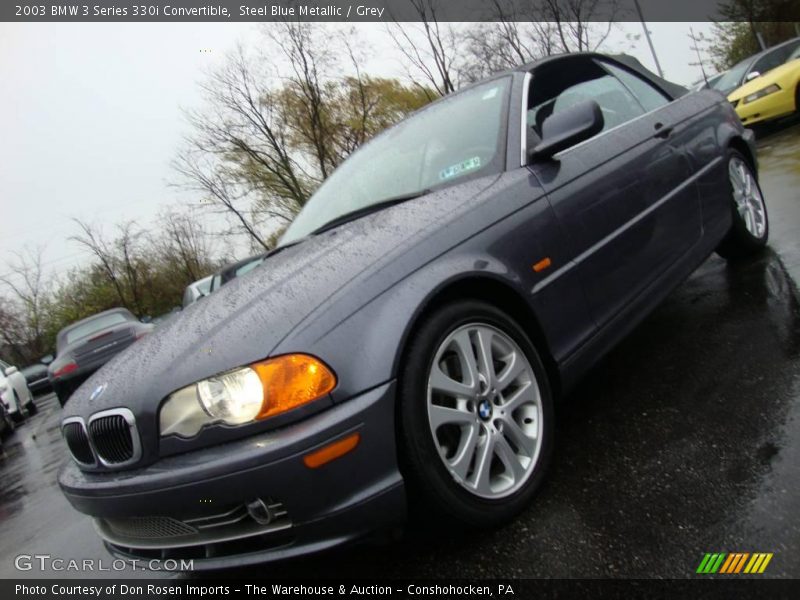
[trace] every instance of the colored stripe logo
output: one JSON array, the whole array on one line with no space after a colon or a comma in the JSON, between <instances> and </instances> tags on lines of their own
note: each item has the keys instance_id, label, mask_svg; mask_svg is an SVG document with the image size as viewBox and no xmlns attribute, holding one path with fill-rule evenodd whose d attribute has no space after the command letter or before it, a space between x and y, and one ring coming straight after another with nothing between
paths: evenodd
<instances>
[{"instance_id":1,"label":"colored stripe logo","mask_svg":"<svg viewBox=\"0 0 800 600\"><path fill-rule=\"evenodd\" d=\"M741 573L748 574L759 574L763 573L774 555L773 553L706 553L696 571L699 574L737 574Z\"/></svg>"}]
</instances>

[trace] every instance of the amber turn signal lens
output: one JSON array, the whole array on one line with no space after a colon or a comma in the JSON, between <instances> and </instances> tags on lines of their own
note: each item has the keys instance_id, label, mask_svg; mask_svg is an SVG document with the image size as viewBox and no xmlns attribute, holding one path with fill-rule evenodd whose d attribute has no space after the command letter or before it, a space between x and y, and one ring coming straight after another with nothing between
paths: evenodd
<instances>
[{"instance_id":1,"label":"amber turn signal lens","mask_svg":"<svg viewBox=\"0 0 800 600\"><path fill-rule=\"evenodd\" d=\"M262 420L293 409L313 401L329 393L336 386L336 377L326 365L312 356L301 354L292 354L275 357L250 366L256 372L262 382L264 397L262 407L255 419Z\"/></svg>"},{"instance_id":2,"label":"amber turn signal lens","mask_svg":"<svg viewBox=\"0 0 800 600\"><path fill-rule=\"evenodd\" d=\"M303 458L304 464L309 468L317 468L334 460L346 454L354 449L358 444L360 440L360 433L355 433L328 445L307 455Z\"/></svg>"}]
</instances>

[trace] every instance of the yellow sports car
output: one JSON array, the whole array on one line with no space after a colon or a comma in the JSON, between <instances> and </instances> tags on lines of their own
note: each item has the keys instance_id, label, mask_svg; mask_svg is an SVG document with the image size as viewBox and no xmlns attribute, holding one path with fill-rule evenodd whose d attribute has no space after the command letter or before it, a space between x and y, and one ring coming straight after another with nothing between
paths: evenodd
<instances>
[{"instance_id":1,"label":"yellow sports car","mask_svg":"<svg viewBox=\"0 0 800 600\"><path fill-rule=\"evenodd\" d=\"M748 126L790 114L800 109L800 38L795 38L742 61L725 74L712 86L727 96L743 123Z\"/></svg>"}]
</instances>

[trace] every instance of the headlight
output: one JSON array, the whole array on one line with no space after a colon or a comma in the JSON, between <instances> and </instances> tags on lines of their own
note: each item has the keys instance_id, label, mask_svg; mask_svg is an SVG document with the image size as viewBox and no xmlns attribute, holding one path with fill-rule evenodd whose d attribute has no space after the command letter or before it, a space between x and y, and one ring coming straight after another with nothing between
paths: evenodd
<instances>
[{"instance_id":1,"label":"headlight","mask_svg":"<svg viewBox=\"0 0 800 600\"><path fill-rule=\"evenodd\" d=\"M206 425L216 423L231 425L240 425L269 418L296 408L320 398L329 393L336 385L336 377L325 364L312 356L301 354L291 354L277 357L214 376L173 392L162 405L160 413L160 435L165 436L173 434L183 437L193 437Z\"/></svg>"},{"instance_id":2,"label":"headlight","mask_svg":"<svg viewBox=\"0 0 800 600\"><path fill-rule=\"evenodd\" d=\"M767 87L766 87L744 97L743 102L745 104L750 103L756 100L773 93L777 92L781 90L780 86L776 84L773 84Z\"/></svg>"}]
</instances>

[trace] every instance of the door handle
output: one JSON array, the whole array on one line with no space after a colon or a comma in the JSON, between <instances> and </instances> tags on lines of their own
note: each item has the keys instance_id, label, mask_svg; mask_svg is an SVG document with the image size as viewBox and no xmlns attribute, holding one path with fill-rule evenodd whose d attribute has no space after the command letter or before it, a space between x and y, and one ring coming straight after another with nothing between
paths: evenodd
<instances>
[{"instance_id":1,"label":"door handle","mask_svg":"<svg viewBox=\"0 0 800 600\"><path fill-rule=\"evenodd\" d=\"M675 127L669 126L665 126L663 123L657 122L654 127L656 131L654 135L655 138L664 139L668 138L671 134L674 128Z\"/></svg>"}]
</instances>

